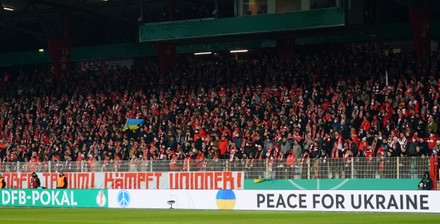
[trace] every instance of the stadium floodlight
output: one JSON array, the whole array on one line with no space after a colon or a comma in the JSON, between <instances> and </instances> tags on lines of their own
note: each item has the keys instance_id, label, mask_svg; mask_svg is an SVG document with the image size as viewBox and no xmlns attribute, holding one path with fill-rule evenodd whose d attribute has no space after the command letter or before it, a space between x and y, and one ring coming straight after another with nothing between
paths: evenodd
<instances>
[{"instance_id":1,"label":"stadium floodlight","mask_svg":"<svg viewBox=\"0 0 440 224\"><path fill-rule=\"evenodd\" d=\"M213 53L211 52L198 52L194 53L194 55L209 55Z\"/></svg>"},{"instance_id":2,"label":"stadium floodlight","mask_svg":"<svg viewBox=\"0 0 440 224\"><path fill-rule=\"evenodd\" d=\"M240 49L238 50L231 50L230 53L245 53L249 51L246 49Z\"/></svg>"},{"instance_id":3,"label":"stadium floodlight","mask_svg":"<svg viewBox=\"0 0 440 224\"><path fill-rule=\"evenodd\" d=\"M12 7L3 5L3 9L7 11L11 11L11 12L16 10Z\"/></svg>"}]
</instances>

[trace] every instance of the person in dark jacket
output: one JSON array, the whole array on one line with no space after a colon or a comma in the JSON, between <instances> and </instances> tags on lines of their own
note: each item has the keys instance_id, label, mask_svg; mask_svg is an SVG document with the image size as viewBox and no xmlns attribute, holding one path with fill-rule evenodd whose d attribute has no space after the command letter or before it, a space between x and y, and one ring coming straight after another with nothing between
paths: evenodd
<instances>
[{"instance_id":1,"label":"person in dark jacket","mask_svg":"<svg viewBox=\"0 0 440 224\"><path fill-rule=\"evenodd\" d=\"M35 172L33 172L31 178L30 182L29 183L29 188L39 188L41 184L40 181L39 177L38 176Z\"/></svg>"},{"instance_id":2,"label":"person in dark jacket","mask_svg":"<svg viewBox=\"0 0 440 224\"><path fill-rule=\"evenodd\" d=\"M432 180L430 176L429 172L426 171L424 174L424 175L421 181L419 182L418 187L421 190L432 190Z\"/></svg>"}]
</instances>

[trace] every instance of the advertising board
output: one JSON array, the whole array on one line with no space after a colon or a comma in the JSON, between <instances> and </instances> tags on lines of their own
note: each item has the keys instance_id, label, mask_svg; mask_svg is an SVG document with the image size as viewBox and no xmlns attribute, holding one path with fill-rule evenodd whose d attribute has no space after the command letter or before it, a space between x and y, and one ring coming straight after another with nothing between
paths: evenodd
<instances>
[{"instance_id":1,"label":"advertising board","mask_svg":"<svg viewBox=\"0 0 440 224\"><path fill-rule=\"evenodd\" d=\"M108 207L107 190L67 190L45 189L2 189L0 192L0 198L1 206L8 207L51 207L74 208L99 208Z\"/></svg>"},{"instance_id":2,"label":"advertising board","mask_svg":"<svg viewBox=\"0 0 440 224\"><path fill-rule=\"evenodd\" d=\"M224 209L247 210L268 210L291 211L333 211L358 212L440 212L440 192L436 191L376 191L328 190L320 191L312 190L308 191L264 190L109 190L108 194L109 208L170 208L169 202L174 201L173 208L182 209Z\"/></svg>"}]
</instances>

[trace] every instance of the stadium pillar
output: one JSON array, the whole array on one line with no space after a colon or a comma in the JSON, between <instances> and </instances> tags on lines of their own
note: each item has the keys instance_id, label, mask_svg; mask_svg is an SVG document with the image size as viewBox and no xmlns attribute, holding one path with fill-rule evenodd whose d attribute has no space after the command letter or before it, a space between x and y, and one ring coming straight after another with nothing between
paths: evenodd
<instances>
[{"instance_id":1,"label":"stadium pillar","mask_svg":"<svg viewBox=\"0 0 440 224\"><path fill-rule=\"evenodd\" d=\"M432 188L433 190L437 190L438 189L438 185L439 171L438 163L440 159L440 156L431 156L430 159L430 172L431 178L433 182L432 184Z\"/></svg>"},{"instance_id":2,"label":"stadium pillar","mask_svg":"<svg viewBox=\"0 0 440 224\"><path fill-rule=\"evenodd\" d=\"M431 36L430 17L430 13L429 0L417 0L415 5L409 7L409 16L411 25L413 42L415 52L418 57L424 54L429 54L431 50Z\"/></svg>"},{"instance_id":3,"label":"stadium pillar","mask_svg":"<svg viewBox=\"0 0 440 224\"><path fill-rule=\"evenodd\" d=\"M158 60L161 72L168 72L174 70L174 68L176 64L176 46L172 44L161 43L159 42L155 44Z\"/></svg>"}]
</instances>

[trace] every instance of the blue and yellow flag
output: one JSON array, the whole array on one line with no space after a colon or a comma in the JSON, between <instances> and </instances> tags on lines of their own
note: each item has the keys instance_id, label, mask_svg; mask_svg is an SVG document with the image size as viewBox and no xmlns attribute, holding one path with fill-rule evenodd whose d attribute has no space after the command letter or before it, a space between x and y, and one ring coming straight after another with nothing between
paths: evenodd
<instances>
[{"instance_id":1,"label":"blue and yellow flag","mask_svg":"<svg viewBox=\"0 0 440 224\"><path fill-rule=\"evenodd\" d=\"M142 119L136 119L128 118L125 124L124 129L125 130L129 129L131 130L135 130L139 128L139 124L140 125L144 124L144 120Z\"/></svg>"}]
</instances>

